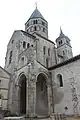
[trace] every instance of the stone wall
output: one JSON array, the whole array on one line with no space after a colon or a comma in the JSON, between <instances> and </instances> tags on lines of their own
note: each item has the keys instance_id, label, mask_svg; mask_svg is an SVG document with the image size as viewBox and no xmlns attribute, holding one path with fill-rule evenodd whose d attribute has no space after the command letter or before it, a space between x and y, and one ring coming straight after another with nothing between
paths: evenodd
<instances>
[{"instance_id":1,"label":"stone wall","mask_svg":"<svg viewBox=\"0 0 80 120\"><path fill-rule=\"evenodd\" d=\"M56 86L53 87L54 97L53 96L54 100L54 106L55 112L68 114L70 115L75 114L79 114L80 112L80 60L76 60L76 61L69 63L53 70L52 71L52 76L53 84L55 81L56 85ZM58 74L62 75L63 87L60 87L59 80L58 82L57 76Z\"/></svg>"},{"instance_id":2,"label":"stone wall","mask_svg":"<svg viewBox=\"0 0 80 120\"><path fill-rule=\"evenodd\" d=\"M8 109L8 102L9 92L9 88L10 76L4 69L0 67L0 109L4 110Z\"/></svg>"}]
</instances>

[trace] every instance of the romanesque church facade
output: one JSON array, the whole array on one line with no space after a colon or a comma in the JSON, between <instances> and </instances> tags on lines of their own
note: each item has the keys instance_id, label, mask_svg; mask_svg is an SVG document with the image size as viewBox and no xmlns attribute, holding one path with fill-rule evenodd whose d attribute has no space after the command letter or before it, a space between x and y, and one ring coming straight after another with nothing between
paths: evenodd
<instances>
[{"instance_id":1,"label":"romanesque church facade","mask_svg":"<svg viewBox=\"0 0 80 120\"><path fill-rule=\"evenodd\" d=\"M37 8L36 8L28 20L25 24L25 31L21 30L15 30L7 46L7 49L5 61L5 65L4 69L0 67L0 78L2 83L3 79L2 78L6 78L7 80L6 84L8 84L6 90L4 90L6 92L3 92L1 87L1 95L3 95L3 99L0 97L3 101L2 109L4 110L7 109L11 111L11 113L18 114L26 114L26 115L31 117L40 116L47 116L52 114L53 112L58 113L64 113L70 115L75 114L79 114L80 112L80 55L73 57L72 48L70 42L70 40L62 31L60 27L60 34L58 38L56 40L56 47L54 42L48 39L48 23L45 19L41 14ZM5 89L6 85L2 84L3 88ZM4 76L2 77L2 73L4 73ZM6 99L5 97L6 94Z\"/></svg>"}]
</instances>

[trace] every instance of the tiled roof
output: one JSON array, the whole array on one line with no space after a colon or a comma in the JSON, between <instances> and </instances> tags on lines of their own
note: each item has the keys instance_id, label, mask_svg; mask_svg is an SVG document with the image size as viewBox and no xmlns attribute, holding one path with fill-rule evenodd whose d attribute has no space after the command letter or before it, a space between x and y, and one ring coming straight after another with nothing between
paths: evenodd
<instances>
[{"instance_id":1,"label":"tiled roof","mask_svg":"<svg viewBox=\"0 0 80 120\"><path fill-rule=\"evenodd\" d=\"M46 21L42 15L37 8L36 8L30 17L28 21L31 19L37 18L41 18Z\"/></svg>"},{"instance_id":2,"label":"tiled roof","mask_svg":"<svg viewBox=\"0 0 80 120\"><path fill-rule=\"evenodd\" d=\"M65 61L55 65L47 69L49 70L53 70L60 67L64 65L66 65L72 62L76 61L80 59L80 54L76 56L69 59Z\"/></svg>"}]
</instances>

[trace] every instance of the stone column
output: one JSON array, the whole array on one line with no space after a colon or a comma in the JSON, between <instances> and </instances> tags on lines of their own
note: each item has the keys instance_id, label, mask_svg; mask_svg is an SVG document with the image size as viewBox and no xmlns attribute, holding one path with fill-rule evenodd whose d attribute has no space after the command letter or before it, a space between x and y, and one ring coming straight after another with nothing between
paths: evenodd
<instances>
[{"instance_id":1,"label":"stone column","mask_svg":"<svg viewBox=\"0 0 80 120\"><path fill-rule=\"evenodd\" d=\"M31 117L35 117L36 116L35 111L36 107L35 109L36 105L36 84L30 77L30 80L28 84L28 108L29 116ZM32 76L31 75L31 77L32 77Z\"/></svg>"},{"instance_id":2,"label":"stone column","mask_svg":"<svg viewBox=\"0 0 80 120\"><path fill-rule=\"evenodd\" d=\"M49 75L50 73L48 81L48 100L49 112L49 116L53 111L54 113L54 107L53 94L53 88L52 83L53 85L52 80L52 76L50 71Z\"/></svg>"},{"instance_id":3,"label":"stone column","mask_svg":"<svg viewBox=\"0 0 80 120\"><path fill-rule=\"evenodd\" d=\"M51 108L52 103L51 98L52 100L51 95L52 97L51 92L51 88L48 84L48 89L47 87L48 93L48 110L49 108L48 112L49 116L52 112L52 108L51 110L52 106Z\"/></svg>"},{"instance_id":4,"label":"stone column","mask_svg":"<svg viewBox=\"0 0 80 120\"><path fill-rule=\"evenodd\" d=\"M34 109L34 116L36 116L36 81L34 84L34 101L33 105Z\"/></svg>"},{"instance_id":5,"label":"stone column","mask_svg":"<svg viewBox=\"0 0 80 120\"><path fill-rule=\"evenodd\" d=\"M28 78L26 81L26 115L27 117L29 113L27 112L29 112L28 109Z\"/></svg>"}]
</instances>

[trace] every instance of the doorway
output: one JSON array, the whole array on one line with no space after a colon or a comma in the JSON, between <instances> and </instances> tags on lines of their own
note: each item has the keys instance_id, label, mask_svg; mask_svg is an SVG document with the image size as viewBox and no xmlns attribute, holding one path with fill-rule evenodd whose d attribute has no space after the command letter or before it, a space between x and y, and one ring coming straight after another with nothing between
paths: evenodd
<instances>
[{"instance_id":1,"label":"doorway","mask_svg":"<svg viewBox=\"0 0 80 120\"><path fill-rule=\"evenodd\" d=\"M26 114L26 76L25 75L21 75L20 80L20 113L22 114Z\"/></svg>"},{"instance_id":2,"label":"doorway","mask_svg":"<svg viewBox=\"0 0 80 120\"><path fill-rule=\"evenodd\" d=\"M44 115L48 115L48 94L47 90L46 77L45 75L41 73L41 74L38 75L36 85L36 111L37 115L42 115L40 116Z\"/></svg>"}]
</instances>

